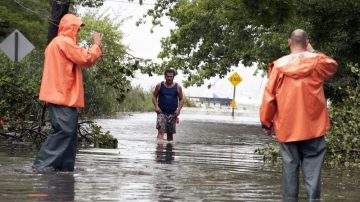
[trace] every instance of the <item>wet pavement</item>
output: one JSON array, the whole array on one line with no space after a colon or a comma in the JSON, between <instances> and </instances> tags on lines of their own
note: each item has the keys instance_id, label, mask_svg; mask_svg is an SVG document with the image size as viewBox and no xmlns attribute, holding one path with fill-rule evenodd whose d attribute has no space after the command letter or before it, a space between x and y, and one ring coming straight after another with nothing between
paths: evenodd
<instances>
[{"instance_id":1,"label":"wet pavement","mask_svg":"<svg viewBox=\"0 0 360 202\"><path fill-rule=\"evenodd\" d=\"M0 201L281 201L281 166L264 164L261 156L254 154L254 150L263 146L268 142L275 140L263 136L256 117L232 117L226 114L211 114L186 112L180 116L180 122L177 126L177 133L174 137L174 141L171 145L165 141L160 143L156 141L155 118L155 113L134 113L122 114L112 118L97 119L97 123L101 125L104 130L109 130L119 141L119 149L81 149L77 156L75 173L60 173L36 174L31 171L31 164L36 152L30 145L24 144L16 145L2 141L0 145ZM349 170L324 168L323 173L322 197L323 201L359 201L360 197L360 169ZM302 183L301 184L301 201L307 201Z\"/></svg>"}]
</instances>

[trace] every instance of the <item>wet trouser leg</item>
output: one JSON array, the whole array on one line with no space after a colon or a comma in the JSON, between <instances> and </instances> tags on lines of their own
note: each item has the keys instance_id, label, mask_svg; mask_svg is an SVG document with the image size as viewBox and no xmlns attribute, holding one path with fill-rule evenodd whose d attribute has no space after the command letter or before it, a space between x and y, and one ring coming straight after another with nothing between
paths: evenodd
<instances>
[{"instance_id":1,"label":"wet trouser leg","mask_svg":"<svg viewBox=\"0 0 360 202\"><path fill-rule=\"evenodd\" d=\"M302 168L304 180L305 188L307 192L308 198L311 201L315 200L320 199L320 195L321 191L320 189L321 181L320 182L321 174L321 169L325 156L326 150L325 139L322 135L322 137L306 141L300 143L300 147L302 162Z\"/></svg>"},{"instance_id":2,"label":"wet trouser leg","mask_svg":"<svg viewBox=\"0 0 360 202\"><path fill-rule=\"evenodd\" d=\"M299 189L299 167L301 163L301 165L304 177L304 182L308 197L309 201L320 199L320 184L321 168L324 160L325 154L325 140L324 137L303 141L286 143L280 143L280 149L283 161L283 193L284 201L297 201Z\"/></svg>"},{"instance_id":3,"label":"wet trouser leg","mask_svg":"<svg viewBox=\"0 0 360 202\"><path fill-rule=\"evenodd\" d=\"M48 106L49 115L51 124L53 129L53 133L49 135L41 147L33 164L33 168L39 170L48 168L52 168L56 170L65 171L73 171L74 169L76 152L77 140L77 128L78 118L77 109L73 107L68 107L50 104Z\"/></svg>"},{"instance_id":4,"label":"wet trouser leg","mask_svg":"<svg viewBox=\"0 0 360 202\"><path fill-rule=\"evenodd\" d=\"M283 188L283 197L284 201L297 201L299 188L299 172L300 160L298 151L297 147L295 143L280 143L280 149L282 157L283 167L283 174L282 178L283 184L282 182Z\"/></svg>"}]
</instances>

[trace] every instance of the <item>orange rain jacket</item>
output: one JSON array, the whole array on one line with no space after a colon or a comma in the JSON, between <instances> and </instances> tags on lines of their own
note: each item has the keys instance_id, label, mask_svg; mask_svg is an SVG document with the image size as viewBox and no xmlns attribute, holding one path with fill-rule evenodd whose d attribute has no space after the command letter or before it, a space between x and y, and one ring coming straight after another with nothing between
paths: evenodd
<instances>
[{"instance_id":1,"label":"orange rain jacket","mask_svg":"<svg viewBox=\"0 0 360 202\"><path fill-rule=\"evenodd\" d=\"M94 44L89 50L77 46L77 34L82 22L79 18L72 14L64 15L59 24L58 35L50 42L45 51L45 58L39 97L39 99L48 103L72 107L84 107L84 98L83 79L81 67L83 66L88 67L95 62L97 58L101 56L101 51L99 46Z\"/></svg>"},{"instance_id":2,"label":"orange rain jacket","mask_svg":"<svg viewBox=\"0 0 360 202\"><path fill-rule=\"evenodd\" d=\"M316 138L324 135L330 128L330 123L327 108L327 103L324 95L323 84L325 79L333 75L336 71L338 66L335 60L321 53L301 52L302 53L292 54L282 57L270 64L269 69L269 79L266 85L260 109L260 121L263 126L270 127L274 124L274 131L279 142L289 142L306 140Z\"/></svg>"}]
</instances>

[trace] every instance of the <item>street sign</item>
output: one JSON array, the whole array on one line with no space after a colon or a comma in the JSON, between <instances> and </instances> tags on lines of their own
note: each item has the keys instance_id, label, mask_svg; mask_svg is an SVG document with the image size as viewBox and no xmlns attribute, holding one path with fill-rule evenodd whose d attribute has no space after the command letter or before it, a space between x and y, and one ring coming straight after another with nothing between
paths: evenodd
<instances>
[{"instance_id":1,"label":"street sign","mask_svg":"<svg viewBox=\"0 0 360 202\"><path fill-rule=\"evenodd\" d=\"M236 102L237 101L233 100L231 102L231 107L232 109L236 108Z\"/></svg>"},{"instance_id":2,"label":"street sign","mask_svg":"<svg viewBox=\"0 0 360 202\"><path fill-rule=\"evenodd\" d=\"M25 37L24 35L17 30L16 30L10 34L1 44L0 42L0 49L13 61L17 62L23 59L27 54L31 52L34 47Z\"/></svg>"},{"instance_id":3,"label":"street sign","mask_svg":"<svg viewBox=\"0 0 360 202\"><path fill-rule=\"evenodd\" d=\"M232 115L234 118L234 110L236 107L235 96L236 86L243 80L237 72L233 73L228 79L233 85L234 87L233 100L231 101Z\"/></svg>"},{"instance_id":4,"label":"street sign","mask_svg":"<svg viewBox=\"0 0 360 202\"><path fill-rule=\"evenodd\" d=\"M228 79L233 85L234 87L236 86L243 80L237 72L235 72L235 73L231 75Z\"/></svg>"}]
</instances>

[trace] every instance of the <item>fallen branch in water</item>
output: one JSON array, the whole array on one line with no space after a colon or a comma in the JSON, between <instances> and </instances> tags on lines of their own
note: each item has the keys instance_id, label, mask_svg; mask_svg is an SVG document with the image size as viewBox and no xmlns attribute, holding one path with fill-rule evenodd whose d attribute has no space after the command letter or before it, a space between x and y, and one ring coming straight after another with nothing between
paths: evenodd
<instances>
[{"instance_id":1,"label":"fallen branch in water","mask_svg":"<svg viewBox=\"0 0 360 202\"><path fill-rule=\"evenodd\" d=\"M0 127L0 137L3 137L7 139L11 139L15 141L22 142L31 142L39 146L46 138L50 133L51 130L50 125L48 120L44 126L40 126L40 123L34 122L20 123L12 123L8 125L2 125L2 130ZM88 146L107 148L117 148L117 139L112 137L108 132L105 133L101 131L101 127L96 125L93 121L82 121L78 123L78 142L79 146L84 147L90 147Z\"/></svg>"}]
</instances>

